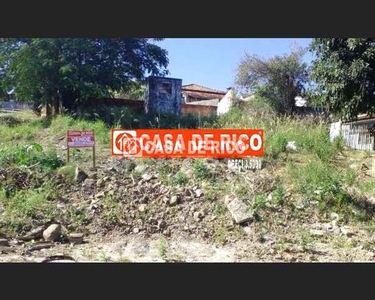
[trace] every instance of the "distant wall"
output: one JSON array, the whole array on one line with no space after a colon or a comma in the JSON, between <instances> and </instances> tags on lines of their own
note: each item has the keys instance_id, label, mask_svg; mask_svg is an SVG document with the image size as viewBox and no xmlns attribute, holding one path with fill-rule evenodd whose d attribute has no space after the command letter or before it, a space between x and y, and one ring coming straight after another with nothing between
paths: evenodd
<instances>
[{"instance_id":1,"label":"distant wall","mask_svg":"<svg viewBox=\"0 0 375 300\"><path fill-rule=\"evenodd\" d=\"M234 97L233 91L231 88L227 93L219 102L217 108L217 114L219 115L227 113L229 111L233 104L233 95Z\"/></svg>"},{"instance_id":2,"label":"distant wall","mask_svg":"<svg viewBox=\"0 0 375 300\"><path fill-rule=\"evenodd\" d=\"M125 106L140 112L145 113L144 101L140 100L123 99L115 98L103 98L99 99L92 99L88 100L88 105L93 106L105 105L118 106ZM217 113L217 106L213 105L198 105L188 103L190 104L181 104L181 115L196 114L196 115L209 116Z\"/></svg>"},{"instance_id":3,"label":"distant wall","mask_svg":"<svg viewBox=\"0 0 375 300\"><path fill-rule=\"evenodd\" d=\"M186 104L182 104L181 109L181 114L184 115L192 114L197 115L205 116L216 115L217 111L217 106L209 105L204 105Z\"/></svg>"},{"instance_id":4,"label":"distant wall","mask_svg":"<svg viewBox=\"0 0 375 300\"><path fill-rule=\"evenodd\" d=\"M27 103L15 101L13 100L9 100L11 101L0 101L0 108L11 110L25 110L30 109L30 107Z\"/></svg>"},{"instance_id":5,"label":"distant wall","mask_svg":"<svg viewBox=\"0 0 375 300\"><path fill-rule=\"evenodd\" d=\"M112 98L102 98L100 99L92 99L88 100L87 104L90 106L108 105L113 106L125 106L140 112L144 112L144 106L145 102L141 100L130 99Z\"/></svg>"},{"instance_id":6,"label":"distant wall","mask_svg":"<svg viewBox=\"0 0 375 300\"><path fill-rule=\"evenodd\" d=\"M213 99L209 100L204 100L198 101L188 102L188 104L197 105L201 105L216 106L216 108L218 104L220 100L221 99Z\"/></svg>"}]
</instances>

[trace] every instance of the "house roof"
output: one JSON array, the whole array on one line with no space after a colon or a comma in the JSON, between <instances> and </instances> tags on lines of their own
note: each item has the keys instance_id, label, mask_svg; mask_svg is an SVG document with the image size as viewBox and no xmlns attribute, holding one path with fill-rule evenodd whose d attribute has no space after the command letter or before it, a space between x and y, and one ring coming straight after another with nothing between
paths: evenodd
<instances>
[{"instance_id":1,"label":"house roof","mask_svg":"<svg viewBox=\"0 0 375 300\"><path fill-rule=\"evenodd\" d=\"M222 91L203 86L196 84L189 84L187 85L183 85L182 88L182 92L187 95L194 98L206 99L208 100L210 99L221 98L227 93L224 91Z\"/></svg>"}]
</instances>

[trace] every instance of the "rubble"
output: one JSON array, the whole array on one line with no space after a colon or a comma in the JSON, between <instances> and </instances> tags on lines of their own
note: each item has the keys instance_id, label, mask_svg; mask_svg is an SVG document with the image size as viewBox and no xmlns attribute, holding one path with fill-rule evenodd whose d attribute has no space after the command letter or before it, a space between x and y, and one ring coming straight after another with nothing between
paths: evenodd
<instances>
[{"instance_id":1,"label":"rubble","mask_svg":"<svg viewBox=\"0 0 375 300\"><path fill-rule=\"evenodd\" d=\"M61 232L61 225L57 224L51 224L47 229L43 231L43 236L44 240L49 241L53 241L57 240L60 236Z\"/></svg>"},{"instance_id":2,"label":"rubble","mask_svg":"<svg viewBox=\"0 0 375 300\"><path fill-rule=\"evenodd\" d=\"M246 222L251 221L253 217L251 213L248 210L246 204L236 198L229 196L227 196L224 201L228 209L236 223L239 224Z\"/></svg>"}]
</instances>

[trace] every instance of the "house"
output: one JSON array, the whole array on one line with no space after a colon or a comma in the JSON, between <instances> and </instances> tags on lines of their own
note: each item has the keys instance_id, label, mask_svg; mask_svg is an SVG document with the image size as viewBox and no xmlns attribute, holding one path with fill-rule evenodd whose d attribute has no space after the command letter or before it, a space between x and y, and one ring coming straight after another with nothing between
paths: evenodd
<instances>
[{"instance_id":1,"label":"house","mask_svg":"<svg viewBox=\"0 0 375 300\"><path fill-rule=\"evenodd\" d=\"M346 122L339 121L337 122L331 123L330 132L330 140L333 141L336 137L341 136L343 139L346 145L354 149L361 150L375 151L375 117L369 116L365 114L357 116L357 120Z\"/></svg>"},{"instance_id":2,"label":"house","mask_svg":"<svg viewBox=\"0 0 375 300\"><path fill-rule=\"evenodd\" d=\"M217 105L219 101L219 100L223 98L227 92L214 89L200 85L196 84L190 84L186 85L182 85L183 102L186 103L190 103L197 104L202 101L204 101L205 105Z\"/></svg>"}]
</instances>

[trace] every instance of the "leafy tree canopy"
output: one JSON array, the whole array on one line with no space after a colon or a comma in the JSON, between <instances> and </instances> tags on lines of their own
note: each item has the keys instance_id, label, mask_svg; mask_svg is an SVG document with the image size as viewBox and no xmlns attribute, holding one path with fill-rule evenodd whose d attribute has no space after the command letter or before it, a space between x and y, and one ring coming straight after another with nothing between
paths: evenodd
<instances>
[{"instance_id":1,"label":"leafy tree canopy","mask_svg":"<svg viewBox=\"0 0 375 300\"><path fill-rule=\"evenodd\" d=\"M267 59L254 55L246 54L239 64L236 77L236 86L243 92L256 92L262 97L268 100L273 107L280 113L291 113L295 105L295 97L301 94L304 88L304 84L307 80L307 65L302 61L305 51L302 49L296 49L289 54L281 56L277 56Z\"/></svg>"},{"instance_id":2,"label":"leafy tree canopy","mask_svg":"<svg viewBox=\"0 0 375 300\"><path fill-rule=\"evenodd\" d=\"M317 102L324 104L330 112L338 115L345 119L355 119L359 113L375 113L375 42L373 38L315 38L310 46L310 50L314 52L316 56L312 63L312 78L316 83Z\"/></svg>"},{"instance_id":3,"label":"leafy tree canopy","mask_svg":"<svg viewBox=\"0 0 375 300\"><path fill-rule=\"evenodd\" d=\"M165 69L168 64L167 51L156 45L152 40L144 38L110 38L106 39L94 38L55 38L51 39L39 38L7 39L1 38L0 43L0 77L1 87L10 89L14 88L18 99L29 101L36 103L43 102L48 104L58 99L68 106L72 104L71 101L83 100L92 97L110 97L116 92L126 92L134 87L134 81L143 80L147 74L163 76L169 72Z\"/></svg>"}]
</instances>

